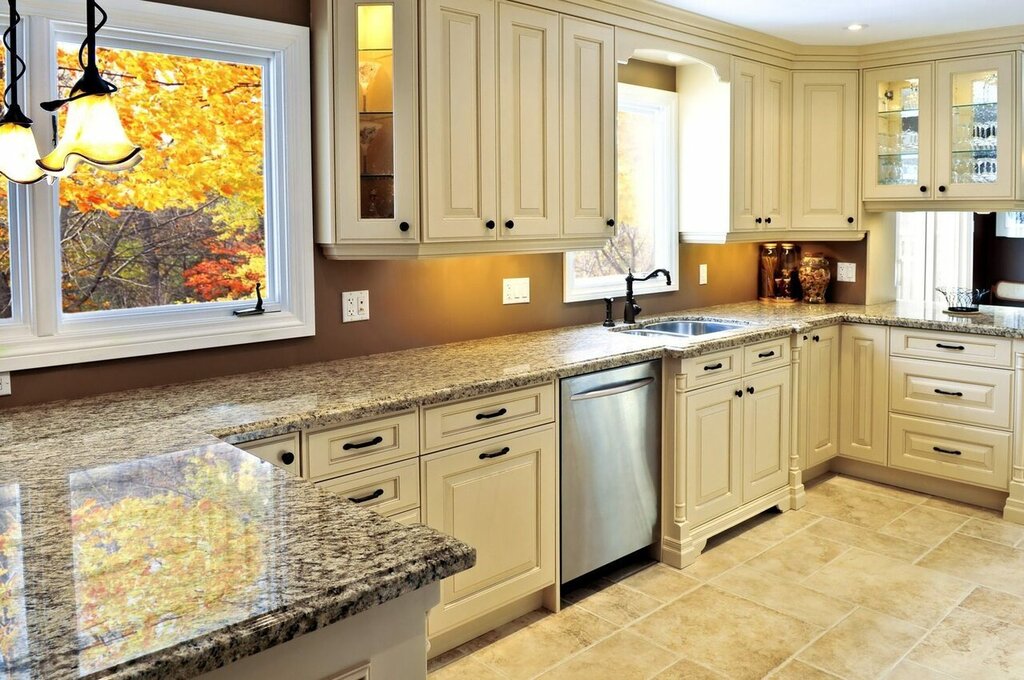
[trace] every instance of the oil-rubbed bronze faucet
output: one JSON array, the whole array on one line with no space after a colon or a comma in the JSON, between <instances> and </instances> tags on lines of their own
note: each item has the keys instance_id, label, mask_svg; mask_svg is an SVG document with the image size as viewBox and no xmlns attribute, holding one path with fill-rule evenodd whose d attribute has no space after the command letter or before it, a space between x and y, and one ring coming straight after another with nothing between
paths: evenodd
<instances>
[{"instance_id":1,"label":"oil-rubbed bronze faucet","mask_svg":"<svg viewBox=\"0 0 1024 680\"><path fill-rule=\"evenodd\" d=\"M642 278L635 277L630 269L626 277L627 295L625 304L624 319L624 323L628 324L632 324L636 322L636 317L642 310L636 302L633 290L633 283L646 281L656 277L660 274L664 275L666 279L666 285L671 285L671 275L669 271L665 269L657 269Z\"/></svg>"}]
</instances>

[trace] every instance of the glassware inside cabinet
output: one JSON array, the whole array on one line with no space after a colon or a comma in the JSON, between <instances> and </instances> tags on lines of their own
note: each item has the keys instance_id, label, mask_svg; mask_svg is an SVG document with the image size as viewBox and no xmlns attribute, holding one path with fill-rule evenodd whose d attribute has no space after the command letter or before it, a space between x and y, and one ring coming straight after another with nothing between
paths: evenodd
<instances>
[{"instance_id":1,"label":"glassware inside cabinet","mask_svg":"<svg viewBox=\"0 0 1024 680\"><path fill-rule=\"evenodd\" d=\"M917 184L919 180L919 161L920 81L916 78L896 81L878 82L877 140L878 183L885 185L908 185Z\"/></svg>"},{"instance_id":2,"label":"glassware inside cabinet","mask_svg":"<svg viewBox=\"0 0 1024 680\"><path fill-rule=\"evenodd\" d=\"M988 184L996 182L998 178L997 156L999 135L998 106L998 73L994 70L954 74L951 81L952 107L951 181L955 184Z\"/></svg>"},{"instance_id":3,"label":"glassware inside cabinet","mask_svg":"<svg viewBox=\"0 0 1024 680\"><path fill-rule=\"evenodd\" d=\"M389 4L366 4L357 6L358 95L359 111L360 185L360 216L365 219L393 219L395 208L394 182L395 164L394 129L394 7Z\"/></svg>"}]
</instances>

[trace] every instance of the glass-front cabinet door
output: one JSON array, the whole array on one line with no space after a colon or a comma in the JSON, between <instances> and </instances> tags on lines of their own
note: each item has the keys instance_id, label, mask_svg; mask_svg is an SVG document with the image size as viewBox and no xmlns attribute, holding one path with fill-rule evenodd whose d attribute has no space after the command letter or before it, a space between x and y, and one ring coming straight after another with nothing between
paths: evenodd
<instances>
[{"instance_id":1,"label":"glass-front cabinet door","mask_svg":"<svg viewBox=\"0 0 1024 680\"><path fill-rule=\"evenodd\" d=\"M941 61L936 63L936 123L935 166L936 198L1013 198L1013 95L1013 56L1008 53L975 58Z\"/></svg>"},{"instance_id":2,"label":"glass-front cabinet door","mask_svg":"<svg viewBox=\"0 0 1024 680\"><path fill-rule=\"evenodd\" d=\"M417 81L417 3L398 0L372 2L343 0L335 5L334 76L335 91L334 110L335 130L336 232L340 242L416 242L419 231Z\"/></svg>"},{"instance_id":3,"label":"glass-front cabinet door","mask_svg":"<svg viewBox=\"0 0 1024 680\"><path fill-rule=\"evenodd\" d=\"M925 199L932 198L931 167L933 111L932 64L916 64L911 66L865 70L864 103L864 199Z\"/></svg>"}]
</instances>

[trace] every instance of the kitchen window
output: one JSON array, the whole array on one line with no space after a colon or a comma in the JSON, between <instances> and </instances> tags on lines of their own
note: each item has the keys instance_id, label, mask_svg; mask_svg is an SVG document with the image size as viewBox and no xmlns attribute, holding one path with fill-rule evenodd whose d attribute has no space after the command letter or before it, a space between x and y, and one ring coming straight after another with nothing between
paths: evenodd
<instances>
[{"instance_id":1,"label":"kitchen window","mask_svg":"<svg viewBox=\"0 0 1024 680\"><path fill-rule=\"evenodd\" d=\"M564 301L570 302L621 296L625 293L625 276L630 269L635 273L645 273L663 267L673 273L673 284L667 287L663 278L634 284L635 293L678 291L678 186L677 93L620 82L618 86L617 142L617 224L614 238L601 250L567 252L564 264Z\"/></svg>"},{"instance_id":2,"label":"kitchen window","mask_svg":"<svg viewBox=\"0 0 1024 680\"><path fill-rule=\"evenodd\" d=\"M946 306L946 299L935 288L973 288L974 213L953 212L911 212L897 214L896 233L896 284L898 301L935 302Z\"/></svg>"},{"instance_id":3,"label":"kitchen window","mask_svg":"<svg viewBox=\"0 0 1024 680\"><path fill-rule=\"evenodd\" d=\"M119 88L114 99L129 137L143 149L143 162L130 171L115 174L85 166L53 185L3 186L12 202L0 202L0 370L12 370L313 335L313 312L308 29L183 8L111 0L106 3L111 22L100 32L98 59L103 76ZM31 47L26 87L40 152L53 148L51 118L35 104L65 94L81 74L77 52L84 37L82 8L75 2L66 8L49 7L42 14L26 9L26 41ZM254 307L259 283L266 314L239 318L231 312Z\"/></svg>"}]
</instances>

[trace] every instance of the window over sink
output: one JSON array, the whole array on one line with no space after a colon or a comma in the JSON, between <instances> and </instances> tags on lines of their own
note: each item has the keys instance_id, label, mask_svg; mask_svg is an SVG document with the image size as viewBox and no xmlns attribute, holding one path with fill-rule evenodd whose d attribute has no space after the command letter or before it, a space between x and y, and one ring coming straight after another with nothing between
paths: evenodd
<instances>
[{"instance_id":1,"label":"window over sink","mask_svg":"<svg viewBox=\"0 0 1024 680\"><path fill-rule=\"evenodd\" d=\"M625 277L630 269L635 273L645 273L663 267L673 273L673 284L667 287L663 279L634 284L636 294L678 290L678 158L678 96L675 92L625 83L618 83L617 141L617 223L614 236L602 250L567 252L564 264L564 301L571 302L623 296L625 291Z\"/></svg>"},{"instance_id":2,"label":"window over sink","mask_svg":"<svg viewBox=\"0 0 1024 680\"><path fill-rule=\"evenodd\" d=\"M163 5L123 4L109 8L110 20L99 36L98 55L103 77L119 87L114 100L129 137L143 149L143 162L130 171L114 174L83 165L74 174L52 185L0 186L0 370L12 370L313 335L313 317L309 41L307 28ZM64 7L45 5L24 10L26 44L37 45L26 76L28 111L41 153L53 147L51 118L36 103L66 94L81 74L77 53L84 37L83 8L76 2ZM257 283L264 301L264 315L239 317L232 312L255 307ZM63 111L53 122L63 129Z\"/></svg>"}]
</instances>

